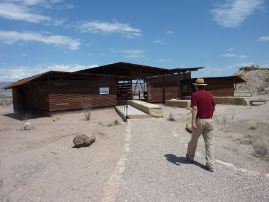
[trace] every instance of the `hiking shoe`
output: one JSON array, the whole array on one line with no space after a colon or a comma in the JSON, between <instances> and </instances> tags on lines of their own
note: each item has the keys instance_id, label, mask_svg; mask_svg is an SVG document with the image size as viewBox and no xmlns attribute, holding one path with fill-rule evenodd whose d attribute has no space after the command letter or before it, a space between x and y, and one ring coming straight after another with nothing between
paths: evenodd
<instances>
[{"instance_id":1,"label":"hiking shoe","mask_svg":"<svg viewBox=\"0 0 269 202\"><path fill-rule=\"evenodd\" d=\"M207 169L211 172L215 172L216 171L214 167L207 167Z\"/></svg>"},{"instance_id":2,"label":"hiking shoe","mask_svg":"<svg viewBox=\"0 0 269 202\"><path fill-rule=\"evenodd\" d=\"M189 163L194 163L194 160L189 158L189 157L186 153L186 158Z\"/></svg>"}]
</instances>

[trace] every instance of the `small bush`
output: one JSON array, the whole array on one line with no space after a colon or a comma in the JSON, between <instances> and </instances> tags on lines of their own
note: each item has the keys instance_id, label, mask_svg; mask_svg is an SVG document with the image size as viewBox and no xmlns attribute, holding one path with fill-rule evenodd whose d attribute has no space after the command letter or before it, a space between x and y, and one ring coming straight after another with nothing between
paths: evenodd
<instances>
[{"instance_id":1,"label":"small bush","mask_svg":"<svg viewBox=\"0 0 269 202\"><path fill-rule=\"evenodd\" d=\"M114 120L114 122L109 123L108 122L107 127L117 126L115 125L120 125L120 122L118 120Z\"/></svg>"},{"instance_id":2,"label":"small bush","mask_svg":"<svg viewBox=\"0 0 269 202\"><path fill-rule=\"evenodd\" d=\"M269 161L269 135L268 137L269 124L264 122L258 122L256 125L255 133L251 135L251 140L254 150L254 156L259 157L267 161Z\"/></svg>"},{"instance_id":3,"label":"small bush","mask_svg":"<svg viewBox=\"0 0 269 202\"><path fill-rule=\"evenodd\" d=\"M174 118L172 113L170 113L167 119L169 121L175 121L175 118Z\"/></svg>"},{"instance_id":4,"label":"small bush","mask_svg":"<svg viewBox=\"0 0 269 202\"><path fill-rule=\"evenodd\" d=\"M82 103L82 106L85 117L85 120L89 121L90 119L91 111L92 103L90 98L85 99Z\"/></svg>"},{"instance_id":5,"label":"small bush","mask_svg":"<svg viewBox=\"0 0 269 202\"><path fill-rule=\"evenodd\" d=\"M251 130L255 130L256 128L256 126L250 126L249 129Z\"/></svg>"},{"instance_id":6,"label":"small bush","mask_svg":"<svg viewBox=\"0 0 269 202\"><path fill-rule=\"evenodd\" d=\"M115 120L114 123L114 125L120 125L120 122L117 120Z\"/></svg>"},{"instance_id":7,"label":"small bush","mask_svg":"<svg viewBox=\"0 0 269 202\"><path fill-rule=\"evenodd\" d=\"M30 130L34 129L34 127L32 123L28 121L26 121L23 125L21 129L21 130L26 131L26 130Z\"/></svg>"},{"instance_id":8,"label":"small bush","mask_svg":"<svg viewBox=\"0 0 269 202\"><path fill-rule=\"evenodd\" d=\"M7 106L11 105L13 103L12 99L4 98L0 100L0 106L4 107Z\"/></svg>"}]
</instances>

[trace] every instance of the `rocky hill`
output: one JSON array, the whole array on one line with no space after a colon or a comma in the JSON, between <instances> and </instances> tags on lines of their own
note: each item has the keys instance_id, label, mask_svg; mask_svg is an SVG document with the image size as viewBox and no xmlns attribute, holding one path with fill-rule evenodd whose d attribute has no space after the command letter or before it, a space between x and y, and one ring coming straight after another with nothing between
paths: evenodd
<instances>
[{"instance_id":1,"label":"rocky hill","mask_svg":"<svg viewBox=\"0 0 269 202\"><path fill-rule=\"evenodd\" d=\"M237 72L233 75L239 76L245 80L247 82L239 84L236 87L236 92L249 91L254 95L269 94L269 68L265 68L250 66L252 67L241 67L238 72Z\"/></svg>"}]
</instances>

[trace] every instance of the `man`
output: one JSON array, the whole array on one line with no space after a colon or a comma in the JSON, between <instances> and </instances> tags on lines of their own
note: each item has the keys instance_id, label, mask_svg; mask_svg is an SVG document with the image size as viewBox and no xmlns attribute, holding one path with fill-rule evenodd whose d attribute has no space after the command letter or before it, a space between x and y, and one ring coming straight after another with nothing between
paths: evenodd
<instances>
[{"instance_id":1,"label":"man","mask_svg":"<svg viewBox=\"0 0 269 202\"><path fill-rule=\"evenodd\" d=\"M204 79L198 78L194 84L196 92L192 93L191 101L192 113L192 136L188 146L186 157L189 162L193 163L198 140L202 133L205 143L206 157L206 166L210 172L215 172L214 157L214 140L213 123L213 119L212 119L216 104L211 93L205 90L205 86L208 85L204 83Z\"/></svg>"}]
</instances>

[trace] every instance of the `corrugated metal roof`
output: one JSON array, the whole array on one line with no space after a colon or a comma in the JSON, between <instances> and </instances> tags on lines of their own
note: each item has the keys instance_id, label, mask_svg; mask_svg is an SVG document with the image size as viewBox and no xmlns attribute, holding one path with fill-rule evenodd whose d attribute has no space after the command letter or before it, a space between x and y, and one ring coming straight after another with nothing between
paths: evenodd
<instances>
[{"instance_id":1,"label":"corrugated metal roof","mask_svg":"<svg viewBox=\"0 0 269 202\"><path fill-rule=\"evenodd\" d=\"M85 73L67 72L53 71L49 71L30 77L26 78L10 84L4 87L3 88L3 89L7 89L22 85L23 85L37 79L44 77L59 76L76 77L80 78L101 77L117 78L121 79L120 78L124 79L129 77L121 76L117 76L105 75L97 74Z\"/></svg>"},{"instance_id":2,"label":"corrugated metal roof","mask_svg":"<svg viewBox=\"0 0 269 202\"><path fill-rule=\"evenodd\" d=\"M227 76L225 77L203 77L206 83L206 80L217 80L215 79L220 80L227 80L225 81L229 80L233 81L235 83L247 82L245 80L238 76ZM198 78L193 78L190 80L194 81Z\"/></svg>"},{"instance_id":3,"label":"corrugated metal roof","mask_svg":"<svg viewBox=\"0 0 269 202\"><path fill-rule=\"evenodd\" d=\"M17 86L25 84L33 80L43 76L49 73L50 72L45 72L41 74L40 74L30 77L20 80L19 80L16 82L10 84L4 87L3 88L3 89L7 89Z\"/></svg>"},{"instance_id":4,"label":"corrugated metal roof","mask_svg":"<svg viewBox=\"0 0 269 202\"><path fill-rule=\"evenodd\" d=\"M183 71L197 71L198 69L202 69L203 67L185 68L180 68L170 69L155 67L143 65L133 64L132 63L118 62L119 63L115 63L101 66L87 69L78 71L76 71L81 73L84 72L94 72L97 70L102 70L114 68L118 68L118 67L122 69L130 69L138 71L145 71L153 73L167 73Z\"/></svg>"}]
</instances>

